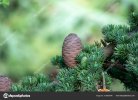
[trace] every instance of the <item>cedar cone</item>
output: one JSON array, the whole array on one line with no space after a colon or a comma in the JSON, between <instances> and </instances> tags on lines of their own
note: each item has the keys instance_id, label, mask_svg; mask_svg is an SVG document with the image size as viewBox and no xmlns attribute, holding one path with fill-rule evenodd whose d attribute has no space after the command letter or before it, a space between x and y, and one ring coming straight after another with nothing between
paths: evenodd
<instances>
[{"instance_id":1,"label":"cedar cone","mask_svg":"<svg viewBox=\"0 0 138 100\"><path fill-rule=\"evenodd\" d=\"M0 76L0 92L5 92L10 91L11 85L11 81L8 77L4 76Z\"/></svg>"},{"instance_id":2,"label":"cedar cone","mask_svg":"<svg viewBox=\"0 0 138 100\"><path fill-rule=\"evenodd\" d=\"M112 44L112 43L104 47L104 57L105 59L112 56L114 52L115 44Z\"/></svg>"},{"instance_id":3,"label":"cedar cone","mask_svg":"<svg viewBox=\"0 0 138 100\"><path fill-rule=\"evenodd\" d=\"M82 49L82 44L80 39L76 34L72 33L70 34L65 38L62 49L62 56L66 65L71 68L72 68L77 65L77 63L75 59L78 54L79 54Z\"/></svg>"},{"instance_id":4,"label":"cedar cone","mask_svg":"<svg viewBox=\"0 0 138 100\"><path fill-rule=\"evenodd\" d=\"M49 71L49 76L52 81L56 80L56 77L58 73L58 69L56 68L54 68Z\"/></svg>"}]
</instances>

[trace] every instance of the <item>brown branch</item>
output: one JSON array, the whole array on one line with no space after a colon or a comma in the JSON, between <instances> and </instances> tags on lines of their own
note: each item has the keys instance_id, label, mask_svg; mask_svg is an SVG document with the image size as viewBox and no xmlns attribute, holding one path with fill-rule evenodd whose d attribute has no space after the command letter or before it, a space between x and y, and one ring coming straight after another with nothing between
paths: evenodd
<instances>
[{"instance_id":1,"label":"brown branch","mask_svg":"<svg viewBox=\"0 0 138 100\"><path fill-rule=\"evenodd\" d=\"M127 72L127 70L126 70L124 65L120 64L119 61L117 61L114 63L110 61L106 62L105 62L103 66L103 67L105 70L109 69L113 67L115 67L123 71Z\"/></svg>"}]
</instances>

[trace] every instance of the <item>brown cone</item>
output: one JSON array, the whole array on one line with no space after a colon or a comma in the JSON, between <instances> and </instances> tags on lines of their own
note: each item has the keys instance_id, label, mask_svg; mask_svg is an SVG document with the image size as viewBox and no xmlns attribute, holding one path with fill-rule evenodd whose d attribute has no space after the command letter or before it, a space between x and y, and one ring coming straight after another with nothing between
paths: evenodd
<instances>
[{"instance_id":1,"label":"brown cone","mask_svg":"<svg viewBox=\"0 0 138 100\"><path fill-rule=\"evenodd\" d=\"M66 65L72 68L73 67L77 65L77 63L75 59L78 54L79 54L82 49L82 46L80 38L75 34L72 33L70 34L65 38L62 49L62 56Z\"/></svg>"},{"instance_id":2,"label":"brown cone","mask_svg":"<svg viewBox=\"0 0 138 100\"><path fill-rule=\"evenodd\" d=\"M113 55L115 46L114 44L110 44L105 47L104 48L104 55L105 59Z\"/></svg>"},{"instance_id":3,"label":"brown cone","mask_svg":"<svg viewBox=\"0 0 138 100\"><path fill-rule=\"evenodd\" d=\"M56 68L54 68L49 71L49 76L52 81L56 80L56 77L58 73L58 69Z\"/></svg>"},{"instance_id":4,"label":"brown cone","mask_svg":"<svg viewBox=\"0 0 138 100\"><path fill-rule=\"evenodd\" d=\"M11 81L8 77L4 76L0 76L0 92L6 92L10 90L11 85Z\"/></svg>"}]
</instances>

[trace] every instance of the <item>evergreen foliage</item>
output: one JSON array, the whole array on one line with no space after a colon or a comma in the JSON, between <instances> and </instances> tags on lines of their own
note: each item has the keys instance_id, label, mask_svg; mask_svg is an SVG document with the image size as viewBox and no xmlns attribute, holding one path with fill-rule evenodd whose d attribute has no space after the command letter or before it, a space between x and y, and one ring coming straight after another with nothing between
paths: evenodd
<instances>
[{"instance_id":1,"label":"evergreen foliage","mask_svg":"<svg viewBox=\"0 0 138 100\"><path fill-rule=\"evenodd\" d=\"M103 33L105 36L105 41L108 42L112 42L112 41L116 42L116 45L114 50L114 54L113 54L111 59L108 59L108 63L109 62L112 60L113 60L117 63L112 63L113 67L110 68L110 70L108 70L108 73L113 77L121 80L121 82L123 82L126 88L128 88L132 91L138 91L138 65L138 60L136 55L138 54L138 49L137 51L138 44L137 46L138 42L137 40L138 38L137 28L138 30L137 24L138 20L137 22L138 15L133 13L137 13L135 12L133 12L132 15L129 25L131 25L127 28L126 26L121 26L117 28L118 27L109 26L103 29ZM107 66L109 67L112 65L110 64ZM113 35L108 35L110 34L115 34Z\"/></svg>"},{"instance_id":2,"label":"evergreen foliage","mask_svg":"<svg viewBox=\"0 0 138 100\"><path fill-rule=\"evenodd\" d=\"M26 92L33 91L37 91L39 92L42 91L40 92L45 91L54 91L55 90L54 87L56 84L56 82L51 82L51 81L47 75L41 74L37 74L39 75L29 76L28 76L24 78L18 83L12 85L11 90L11 91L15 92L16 91L28 91Z\"/></svg>"},{"instance_id":3,"label":"evergreen foliage","mask_svg":"<svg viewBox=\"0 0 138 100\"><path fill-rule=\"evenodd\" d=\"M85 44L82 50L78 56L76 58L77 64L74 68L70 68L66 65L65 64L63 59L62 56L57 56L55 57L51 60L52 64L59 67L58 73L55 80L51 81L49 77L46 75L40 75L28 76L22 80L17 84L13 84L11 91L52 91L61 92L88 91L96 91L100 88L103 88L102 77L102 72L106 73L105 74L106 85L109 90L112 82L112 77L120 80L125 86L127 88L131 91L138 91L138 56L137 58L138 52L138 21L138 14L134 13L133 11L131 18L131 20L129 20L129 26L115 25L111 25L105 26L102 30L103 36L104 34L104 38L103 42L99 43L94 43L93 45ZM106 56L104 51L106 51L106 47L110 45L114 45L113 48L113 54L107 57L104 56Z\"/></svg>"}]
</instances>

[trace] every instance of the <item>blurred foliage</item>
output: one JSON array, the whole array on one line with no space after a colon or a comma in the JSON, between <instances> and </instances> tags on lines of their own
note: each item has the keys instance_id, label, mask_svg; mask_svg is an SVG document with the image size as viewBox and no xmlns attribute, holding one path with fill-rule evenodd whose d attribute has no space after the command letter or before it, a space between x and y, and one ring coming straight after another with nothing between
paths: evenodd
<instances>
[{"instance_id":1,"label":"blurred foliage","mask_svg":"<svg viewBox=\"0 0 138 100\"><path fill-rule=\"evenodd\" d=\"M122 24L127 25L126 19L129 12L127 11L132 4L138 7L137 0L105 0L101 1L95 0L0 0L0 74L6 74L16 80L26 75L31 75L34 73L45 72L47 68L53 66L49 63L51 58L51 57L57 55L61 54L61 49L63 40L66 35L70 33L77 33L83 42L84 43L89 42L87 43L92 44L95 40L99 40L102 36L101 33L101 29L104 25L111 24Z\"/></svg>"},{"instance_id":2,"label":"blurred foliage","mask_svg":"<svg viewBox=\"0 0 138 100\"><path fill-rule=\"evenodd\" d=\"M4 6L5 7L9 5L9 0L0 0L0 4Z\"/></svg>"}]
</instances>

